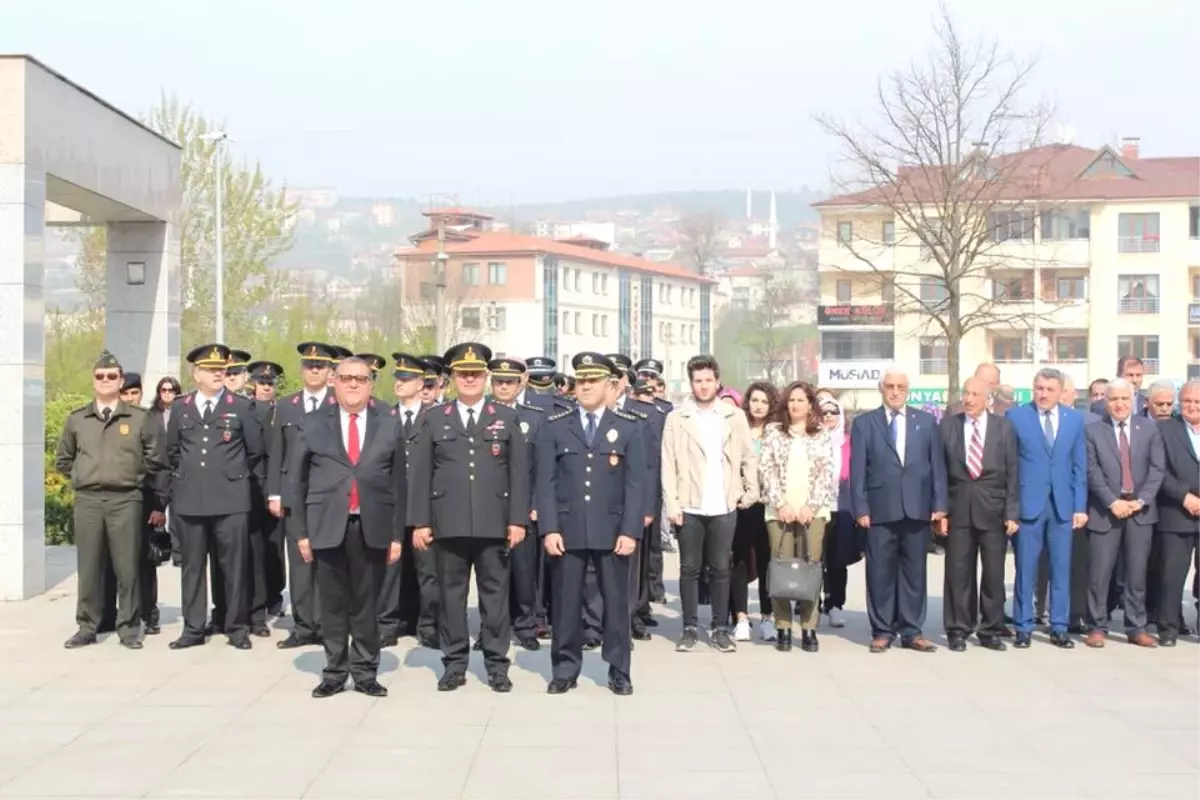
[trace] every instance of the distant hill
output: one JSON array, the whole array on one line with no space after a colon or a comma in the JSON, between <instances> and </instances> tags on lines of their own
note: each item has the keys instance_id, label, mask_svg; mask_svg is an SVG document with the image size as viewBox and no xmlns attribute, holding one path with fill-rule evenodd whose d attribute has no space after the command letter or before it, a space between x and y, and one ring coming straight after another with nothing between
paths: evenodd
<instances>
[{"instance_id":1,"label":"distant hill","mask_svg":"<svg viewBox=\"0 0 1200 800\"><path fill-rule=\"evenodd\" d=\"M635 211L645 215L662 208L673 208L685 213L712 211L728 219L745 219L745 190L721 190L716 191L681 191L580 199L554 203L518 204L512 207L493 208L488 211L498 219L509 222L514 215L518 224L544 218L565 221L585 220L589 211ZM821 193L806 188L796 191L776 192L777 212L781 227L791 227L819 219L811 204L823 198ZM752 195L753 212L756 218L765 220L769 206L770 191L754 191Z\"/></svg>"}]
</instances>

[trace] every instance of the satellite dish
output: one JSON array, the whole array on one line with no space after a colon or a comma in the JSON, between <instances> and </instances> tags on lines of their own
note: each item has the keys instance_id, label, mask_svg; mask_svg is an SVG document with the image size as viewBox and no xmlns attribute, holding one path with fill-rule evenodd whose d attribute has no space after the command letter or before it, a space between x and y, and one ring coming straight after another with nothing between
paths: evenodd
<instances>
[{"instance_id":1,"label":"satellite dish","mask_svg":"<svg viewBox=\"0 0 1200 800\"><path fill-rule=\"evenodd\" d=\"M1057 127L1057 141L1062 144L1067 145L1072 144L1075 134L1075 130L1070 124L1059 124Z\"/></svg>"}]
</instances>

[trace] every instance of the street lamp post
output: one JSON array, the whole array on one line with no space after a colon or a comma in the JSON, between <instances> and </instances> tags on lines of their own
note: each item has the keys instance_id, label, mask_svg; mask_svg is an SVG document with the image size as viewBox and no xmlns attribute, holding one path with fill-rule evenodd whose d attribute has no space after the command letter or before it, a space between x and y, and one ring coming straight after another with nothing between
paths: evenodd
<instances>
[{"instance_id":1,"label":"street lamp post","mask_svg":"<svg viewBox=\"0 0 1200 800\"><path fill-rule=\"evenodd\" d=\"M216 342L224 343L224 272L223 249L223 179L225 150L229 135L222 131L214 131L202 135L201 140L217 142L214 155L216 162L215 179L215 335Z\"/></svg>"},{"instance_id":2,"label":"street lamp post","mask_svg":"<svg viewBox=\"0 0 1200 800\"><path fill-rule=\"evenodd\" d=\"M449 347L448 325L445 314L446 264L448 257L445 251L445 220L444 216L439 216L437 222L437 250L435 268L435 352L439 355L443 354Z\"/></svg>"}]
</instances>

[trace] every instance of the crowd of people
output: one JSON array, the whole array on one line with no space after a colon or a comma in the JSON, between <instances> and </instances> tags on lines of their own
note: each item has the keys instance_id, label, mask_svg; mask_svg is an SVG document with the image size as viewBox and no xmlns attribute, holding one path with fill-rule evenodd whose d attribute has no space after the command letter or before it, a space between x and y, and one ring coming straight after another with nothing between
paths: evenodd
<instances>
[{"instance_id":1,"label":"crowd of people","mask_svg":"<svg viewBox=\"0 0 1200 800\"><path fill-rule=\"evenodd\" d=\"M218 343L191 350L193 391L164 377L143 409L141 380L107 351L94 363L93 401L69 415L55 464L72 481L78 566L77 630L66 647L92 646L109 629L131 650L160 631L156 568L169 559L181 568L183 627L171 650L204 645L216 634L243 651L284 614L285 587L293 623L278 649L323 646L327 662L315 698L353 689L377 698L388 692L377 680L380 651L407 635L442 654L441 692L464 685L471 652L481 650L491 690L509 692L510 646L537 651L549 639L552 695L575 688L585 650L600 650L614 694L632 693L631 650L655 625L652 602L663 602L663 540L677 541L683 628L675 650L691 652L702 639L726 654L753 637L748 586L758 582L758 638L788 652L799 629L801 651L819 652L818 626L843 627L849 566L864 559L872 652L938 649L927 634L927 559L934 543L945 549L943 624L950 651L963 651L971 637L990 650L1030 647L1038 623L1058 647L1103 647L1117 609L1130 644L1168 647L1190 632L1183 620L1183 592L1192 564L1200 568L1200 381L1141 389L1142 362L1122 358L1116 380L1092 383L1092 409L1077 411L1074 385L1055 368L1037 372L1031 404L1009 407L996 365L982 364L941 419L908 405L908 377L892 368L880 379L881 406L851 419L834 392L799 381L782 388L756 381L742 393L722 385L719 363L709 355L696 355L686 365L691 394L677 408L666 400L661 361L579 352L564 375L552 358L498 358L481 342L464 342L439 355L360 354L321 341L298 344L301 390L276 397L284 367ZM1010 546L1016 561L1011 615L1005 617L1005 563ZM472 646L467 609L473 572L480 626ZM377 384L390 363L394 404L375 399Z\"/></svg>"}]
</instances>

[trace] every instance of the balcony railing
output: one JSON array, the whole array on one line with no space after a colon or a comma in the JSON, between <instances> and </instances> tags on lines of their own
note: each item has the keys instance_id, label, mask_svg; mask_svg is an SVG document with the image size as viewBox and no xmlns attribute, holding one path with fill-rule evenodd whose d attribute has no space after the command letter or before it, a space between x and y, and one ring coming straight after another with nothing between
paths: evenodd
<instances>
[{"instance_id":1,"label":"balcony railing","mask_svg":"<svg viewBox=\"0 0 1200 800\"><path fill-rule=\"evenodd\" d=\"M1119 252L1124 253L1156 253L1160 251L1160 239L1156 236L1152 237L1140 236L1120 236L1118 243Z\"/></svg>"},{"instance_id":2,"label":"balcony railing","mask_svg":"<svg viewBox=\"0 0 1200 800\"><path fill-rule=\"evenodd\" d=\"M1118 313L1149 314L1159 313L1160 307L1160 299L1157 297L1125 297L1118 300Z\"/></svg>"},{"instance_id":3,"label":"balcony railing","mask_svg":"<svg viewBox=\"0 0 1200 800\"><path fill-rule=\"evenodd\" d=\"M1188 311L1188 325L1200 325L1200 302L1194 302L1189 304Z\"/></svg>"},{"instance_id":4,"label":"balcony railing","mask_svg":"<svg viewBox=\"0 0 1200 800\"><path fill-rule=\"evenodd\" d=\"M1145 373L1149 375L1160 375L1160 359L1154 358L1142 358Z\"/></svg>"},{"instance_id":5,"label":"balcony railing","mask_svg":"<svg viewBox=\"0 0 1200 800\"><path fill-rule=\"evenodd\" d=\"M925 375L943 375L948 373L948 359L944 358L934 358L932 359L920 359L919 364L919 373Z\"/></svg>"}]
</instances>

